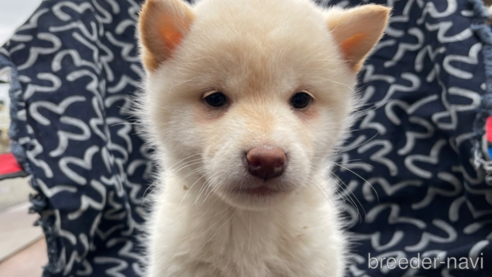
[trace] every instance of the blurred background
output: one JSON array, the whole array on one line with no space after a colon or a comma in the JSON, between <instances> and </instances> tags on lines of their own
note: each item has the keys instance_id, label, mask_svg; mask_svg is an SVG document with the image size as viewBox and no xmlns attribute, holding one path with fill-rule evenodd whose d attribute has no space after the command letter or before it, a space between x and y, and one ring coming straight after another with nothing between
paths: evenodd
<instances>
[{"instance_id":1,"label":"blurred background","mask_svg":"<svg viewBox=\"0 0 492 277\"><path fill-rule=\"evenodd\" d=\"M3 45L20 25L27 19L36 8L40 4L41 0L0 0L0 45ZM0 75L0 154L8 152L8 144L7 131L9 124L9 114L8 109L9 103L7 79L6 72L1 72Z\"/></svg>"},{"instance_id":2,"label":"blurred background","mask_svg":"<svg viewBox=\"0 0 492 277\"><path fill-rule=\"evenodd\" d=\"M35 214L27 214L29 203L29 195L32 191L28 183L28 176L10 179L0 180L0 277L39 277L42 273L41 267L47 263L46 246L41 228L32 226L39 216ZM17 28L25 22L42 1L63 1L61 0L0 0L0 47L7 42ZM9 108L10 103L9 99L8 72L0 72L0 155L4 154L9 152L9 140L7 134L10 123ZM400 6L410 0L397 0ZM483 0L488 5L492 5L492 0ZM434 0L435 3L445 2L445 0ZM318 2L326 3L330 0L318 0ZM393 224L388 229L394 230ZM434 143L430 139L427 143ZM370 2L364 0L360 2ZM456 247L452 245L448 247Z\"/></svg>"},{"instance_id":3,"label":"blurred background","mask_svg":"<svg viewBox=\"0 0 492 277\"><path fill-rule=\"evenodd\" d=\"M40 228L32 227L38 216L33 214L26 214L26 209L31 205L27 202L31 191L26 178L13 178L15 179L0 180L0 277L22 277L41 276L41 267L47 261L43 235ZM6 42L20 25L24 23L41 2L41 0L0 0L0 46ZM8 94L9 88L8 83L8 72L0 72L0 155L9 152L9 143L7 132L10 124L9 107L10 103Z\"/></svg>"}]
</instances>

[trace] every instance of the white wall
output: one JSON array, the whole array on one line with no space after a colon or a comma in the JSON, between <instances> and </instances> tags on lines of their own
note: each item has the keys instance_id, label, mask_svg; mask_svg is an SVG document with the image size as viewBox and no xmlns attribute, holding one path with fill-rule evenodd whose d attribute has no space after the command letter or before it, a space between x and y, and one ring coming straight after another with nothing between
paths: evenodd
<instances>
[{"instance_id":1,"label":"white wall","mask_svg":"<svg viewBox=\"0 0 492 277\"><path fill-rule=\"evenodd\" d=\"M20 25L22 25L34 11L41 2L41 0L0 0L0 45L3 45Z\"/></svg>"},{"instance_id":2,"label":"white wall","mask_svg":"<svg viewBox=\"0 0 492 277\"><path fill-rule=\"evenodd\" d=\"M8 108L10 104L9 98L8 91L9 88L7 84L0 84L0 102L4 103L5 107L0 107L0 140L5 139L6 131L8 130L9 122L10 121L9 112Z\"/></svg>"},{"instance_id":3,"label":"white wall","mask_svg":"<svg viewBox=\"0 0 492 277\"><path fill-rule=\"evenodd\" d=\"M18 27L24 23L40 4L41 0L0 0L0 46L4 44L12 35ZM7 106L0 109L0 144L5 138L5 132L8 128L9 124L9 113L8 108L10 103L8 93L8 85L0 83L0 100ZM0 76L0 80L6 80L5 76Z\"/></svg>"}]
</instances>

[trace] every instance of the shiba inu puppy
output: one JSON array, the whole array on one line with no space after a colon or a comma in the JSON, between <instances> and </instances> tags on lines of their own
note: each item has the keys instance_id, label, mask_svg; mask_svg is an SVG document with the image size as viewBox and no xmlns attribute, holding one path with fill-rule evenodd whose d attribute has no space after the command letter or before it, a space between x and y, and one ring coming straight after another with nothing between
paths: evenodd
<instances>
[{"instance_id":1,"label":"shiba inu puppy","mask_svg":"<svg viewBox=\"0 0 492 277\"><path fill-rule=\"evenodd\" d=\"M353 110L356 105L354 90L356 75L368 54L381 37L388 21L389 9L379 5L368 5L347 9L335 8L323 9L308 0L203 0L192 6L180 0L146 0L140 14L139 31L142 59L147 75L139 102L138 114L146 131L147 138L156 148L155 157L162 168L152 199L152 211L146 239L148 267L146 277L238 276L255 277L279 276L308 277L312 276L341 277L345 269L347 244L338 213L338 206L334 191L337 184L328 178L329 167L326 163L351 123Z\"/></svg>"}]
</instances>

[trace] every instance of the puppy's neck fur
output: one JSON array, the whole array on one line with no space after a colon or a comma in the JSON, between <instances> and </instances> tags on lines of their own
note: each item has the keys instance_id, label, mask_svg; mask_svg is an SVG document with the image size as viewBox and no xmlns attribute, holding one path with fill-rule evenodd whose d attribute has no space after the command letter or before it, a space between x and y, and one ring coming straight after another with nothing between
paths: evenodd
<instances>
[{"instance_id":1,"label":"puppy's neck fur","mask_svg":"<svg viewBox=\"0 0 492 277\"><path fill-rule=\"evenodd\" d=\"M287 196L288 199L269 209L256 211L240 209L229 205L214 194L201 189L203 184L199 183L186 184L181 181L182 177L175 176L172 172L168 172L164 178L166 184L184 184L179 186L171 185L164 188L165 192L154 194L162 197L155 202L154 215L173 214L166 222L160 222L162 232L154 233L152 240L167 246L158 253L151 253L161 262L163 272L152 272L150 276L178 276L179 271L172 272L173 266L189 268L191 276L321 276L326 276L321 272L316 272L321 268L340 275L344 270L338 266L345 261L345 239L339 229L336 211L332 192L319 191L331 187L321 173L302 189ZM312 268L313 272L307 275L306 268ZM338 253L335 257L330 253Z\"/></svg>"}]
</instances>

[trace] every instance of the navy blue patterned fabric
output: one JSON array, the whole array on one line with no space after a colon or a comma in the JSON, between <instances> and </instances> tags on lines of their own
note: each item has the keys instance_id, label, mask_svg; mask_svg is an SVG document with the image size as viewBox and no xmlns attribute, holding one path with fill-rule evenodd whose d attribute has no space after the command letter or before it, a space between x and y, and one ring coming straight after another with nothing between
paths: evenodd
<instances>
[{"instance_id":1,"label":"navy blue patterned fabric","mask_svg":"<svg viewBox=\"0 0 492 277\"><path fill-rule=\"evenodd\" d=\"M492 114L492 31L484 24L486 15L480 0L377 0L319 0L320 5L349 6L372 2L394 7L393 16L387 33L361 72L359 89L365 103L363 115L354 127L350 137L343 147L334 174L341 180L340 193L345 199L346 215L353 238L358 241L354 246L353 264L349 268L349 276L453 276L458 277L491 276L492 244L492 167L481 147L485 119ZM0 69L9 70L11 77L12 150L18 160L32 176L32 185L39 193L32 197L33 210L41 214L39 223L45 231L50 259L43 275L48 277L69 276L141 276L141 266L137 261L141 253L136 240L146 212L143 207L144 195L152 181L153 167L148 158L149 150L143 144L128 110L143 73L137 55L135 28L140 1L134 0L46 0L0 51ZM453 270L442 264L434 269L392 269L371 265L369 258L411 258L426 257L483 259L484 270Z\"/></svg>"},{"instance_id":2,"label":"navy blue patterned fabric","mask_svg":"<svg viewBox=\"0 0 492 277\"><path fill-rule=\"evenodd\" d=\"M480 145L484 130L486 114L492 114L491 80L486 78L484 61L486 57L490 60L490 29L485 31L483 5L480 1L443 0L433 1L389 1L370 1L394 6L393 16L387 33L360 74L360 88L365 104L365 113L353 128L352 136L345 145L335 174L346 184L344 195L346 199L347 215L354 238L359 242L355 248L354 263L350 270L352 276L492 276L492 244L492 182L486 182L486 167L490 168L490 162L485 161ZM407 259L418 257L439 257L437 268L424 269L420 266L391 269L371 262L368 257ZM482 256L484 270L474 271L468 259L468 270L460 270L460 258L471 258L473 262L479 261ZM330 4L353 5L366 1L331 1ZM448 269L447 257L456 258L458 270L454 270L455 264L451 258Z\"/></svg>"},{"instance_id":3,"label":"navy blue patterned fabric","mask_svg":"<svg viewBox=\"0 0 492 277\"><path fill-rule=\"evenodd\" d=\"M40 193L32 198L33 209L41 214L40 224L45 231L48 244L49 263L43 276L140 276L141 268L137 262L140 252L137 243L137 234L142 225L145 212L142 206L144 193L151 181L152 166L141 138L137 135L130 116L131 96L138 88L138 83L144 73L140 65L135 39L135 26L141 2L132 0L103 0L85 1L44 1L31 17L0 51L0 64L10 69L12 86L11 93L12 102L11 113L13 119L10 136L14 142L12 150L28 172L32 174L31 184Z\"/></svg>"}]
</instances>

